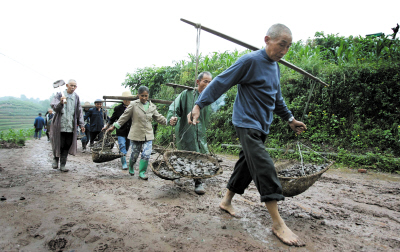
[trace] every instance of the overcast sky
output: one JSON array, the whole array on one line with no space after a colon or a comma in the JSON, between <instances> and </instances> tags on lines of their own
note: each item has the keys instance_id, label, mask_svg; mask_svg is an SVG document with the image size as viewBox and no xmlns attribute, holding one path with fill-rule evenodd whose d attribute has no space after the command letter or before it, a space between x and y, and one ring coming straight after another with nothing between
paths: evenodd
<instances>
[{"instance_id":1,"label":"overcast sky","mask_svg":"<svg viewBox=\"0 0 400 252\"><path fill-rule=\"evenodd\" d=\"M105 95L120 95L125 90L121 85L127 73L132 73L135 69L150 66L165 66L172 65L177 61L187 58L188 53L194 54L196 49L196 28L179 21L183 18L221 32L255 46L262 48L265 34L269 26L275 23L283 23L292 30L294 41L303 40L313 37L316 31L323 31L327 34L338 34L342 36L355 36L381 32L392 34L391 28L400 22L400 1L354 1L350 0L344 1L288 1L254 1L250 0L242 1L208 1L173 0L155 1L148 0L138 1L83 1L39 1L0 0L0 77L1 89L0 96L12 96L19 97L23 94L30 98L47 99L55 91L51 84L58 79L75 79L78 84L77 92L83 101L91 102ZM220 52L245 49L202 30L200 50L203 55L214 51Z\"/></svg>"}]
</instances>

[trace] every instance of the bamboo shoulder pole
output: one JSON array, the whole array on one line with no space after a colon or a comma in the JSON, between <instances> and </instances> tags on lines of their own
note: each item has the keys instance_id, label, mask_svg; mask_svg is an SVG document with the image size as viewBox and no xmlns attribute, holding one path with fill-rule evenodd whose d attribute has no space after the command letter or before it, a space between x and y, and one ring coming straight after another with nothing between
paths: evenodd
<instances>
[{"instance_id":1,"label":"bamboo shoulder pole","mask_svg":"<svg viewBox=\"0 0 400 252\"><path fill-rule=\"evenodd\" d=\"M120 100L105 100L102 102L106 102L117 103L121 103L124 101Z\"/></svg>"},{"instance_id":2,"label":"bamboo shoulder pole","mask_svg":"<svg viewBox=\"0 0 400 252\"><path fill-rule=\"evenodd\" d=\"M191 90L195 89L193 87L181 85L172 83L168 83L164 85L170 86L174 88L181 88Z\"/></svg>"},{"instance_id":3,"label":"bamboo shoulder pole","mask_svg":"<svg viewBox=\"0 0 400 252\"><path fill-rule=\"evenodd\" d=\"M226 35L219 32L206 27L181 18L180 20L195 27L199 27L203 30L220 37L240 45L253 51L259 50L260 49L256 47L246 43L239 40ZM318 78L309 73L302 69L286 61L281 59L278 62L304 75L309 78L310 78L326 86L330 86Z\"/></svg>"},{"instance_id":4,"label":"bamboo shoulder pole","mask_svg":"<svg viewBox=\"0 0 400 252\"><path fill-rule=\"evenodd\" d=\"M125 100L129 100L131 101L136 100L139 98L136 96L129 97L123 96L103 96L103 99L110 99ZM164 104L168 105L172 103L172 101L163 100L155 99L148 99L152 102L155 103Z\"/></svg>"}]
</instances>

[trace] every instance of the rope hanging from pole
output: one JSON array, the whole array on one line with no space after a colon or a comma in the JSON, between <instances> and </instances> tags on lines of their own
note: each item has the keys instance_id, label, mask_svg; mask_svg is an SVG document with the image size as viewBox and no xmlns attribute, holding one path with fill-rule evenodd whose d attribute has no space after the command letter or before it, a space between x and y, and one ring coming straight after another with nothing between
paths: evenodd
<instances>
[{"instance_id":1,"label":"rope hanging from pole","mask_svg":"<svg viewBox=\"0 0 400 252\"><path fill-rule=\"evenodd\" d=\"M196 87L196 82L198 74L198 70L199 56L200 39L201 25L202 24L197 23L196 26L197 31L196 42L196 63L195 78L194 87Z\"/></svg>"},{"instance_id":2,"label":"rope hanging from pole","mask_svg":"<svg viewBox=\"0 0 400 252\"><path fill-rule=\"evenodd\" d=\"M196 62L195 75L194 88L196 88L198 72L199 53L200 41L201 24L197 23L195 27L196 27L197 36L196 37ZM195 101L195 96L196 92L193 92L193 98L192 109L193 109ZM192 119L192 114L191 117ZM197 127L197 124L196 125Z\"/></svg>"},{"instance_id":3,"label":"rope hanging from pole","mask_svg":"<svg viewBox=\"0 0 400 252\"><path fill-rule=\"evenodd\" d=\"M195 71L194 86L193 99L192 108L193 110L195 100L195 96L196 92L195 91L197 82L198 70L199 58L200 38L201 28L201 24L196 24L196 35L197 33L196 40L196 60L195 58L196 66ZM178 142L176 143L178 143L183 140L183 137L184 135L189 129L192 125L189 125L182 135ZM176 117L176 107L175 100L173 101L174 105L174 111L173 116ZM176 86L174 86L174 98L176 98ZM176 142L175 141L175 138L173 134L173 139L172 143ZM197 127L197 126L198 125L194 126ZM189 67L189 62L188 65Z\"/></svg>"}]
</instances>

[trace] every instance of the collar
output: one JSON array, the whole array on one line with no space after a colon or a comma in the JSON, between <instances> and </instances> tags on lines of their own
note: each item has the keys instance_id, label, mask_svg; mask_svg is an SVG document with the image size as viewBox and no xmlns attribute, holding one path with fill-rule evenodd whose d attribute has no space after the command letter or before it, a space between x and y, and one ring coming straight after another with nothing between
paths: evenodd
<instances>
[{"instance_id":1,"label":"collar","mask_svg":"<svg viewBox=\"0 0 400 252\"><path fill-rule=\"evenodd\" d=\"M266 59L269 63L273 63L276 61L274 61L267 55L266 50L264 47L262 50L261 48L262 52L263 55L265 59L266 57Z\"/></svg>"},{"instance_id":2,"label":"collar","mask_svg":"<svg viewBox=\"0 0 400 252\"><path fill-rule=\"evenodd\" d=\"M76 93L69 94L66 89L64 92L65 97L68 98L72 99L75 94Z\"/></svg>"}]
</instances>

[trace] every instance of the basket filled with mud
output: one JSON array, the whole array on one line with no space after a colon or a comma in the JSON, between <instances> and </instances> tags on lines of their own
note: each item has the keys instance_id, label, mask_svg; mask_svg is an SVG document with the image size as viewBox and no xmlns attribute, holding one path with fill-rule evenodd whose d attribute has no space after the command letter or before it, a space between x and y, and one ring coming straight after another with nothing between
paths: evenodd
<instances>
[{"instance_id":1,"label":"basket filled with mud","mask_svg":"<svg viewBox=\"0 0 400 252\"><path fill-rule=\"evenodd\" d=\"M218 161L215 157L208 155L196 152L188 151L166 151L163 156L165 161L169 167L169 168L182 177L195 178L209 178L217 175L222 174L223 170Z\"/></svg>"},{"instance_id":2,"label":"basket filled with mud","mask_svg":"<svg viewBox=\"0 0 400 252\"><path fill-rule=\"evenodd\" d=\"M114 146L115 142L114 138L110 135L112 134L105 133L100 141L99 141L92 147L91 148L92 154L92 158L93 162L98 163L108 162L121 157L125 155L120 152L120 151L117 153L112 150Z\"/></svg>"},{"instance_id":3,"label":"basket filled with mud","mask_svg":"<svg viewBox=\"0 0 400 252\"><path fill-rule=\"evenodd\" d=\"M178 173L177 175L173 170L172 171L166 163L165 161L161 160L157 160L152 163L150 163L150 167L154 174L159 177L166 180L173 180L178 179L181 177Z\"/></svg>"},{"instance_id":4,"label":"basket filled with mud","mask_svg":"<svg viewBox=\"0 0 400 252\"><path fill-rule=\"evenodd\" d=\"M121 157L125 155L121 153L116 153L110 150L101 150L99 151L92 151L92 158L93 162L98 163L108 162Z\"/></svg>"},{"instance_id":5,"label":"basket filled with mud","mask_svg":"<svg viewBox=\"0 0 400 252\"><path fill-rule=\"evenodd\" d=\"M319 165L313 164L302 164L298 162L294 162L286 161L288 162L279 163L275 165L275 167L277 174L282 186L284 196L289 197L295 196L304 192L316 182L321 176L325 172L332 166L334 162L331 162Z\"/></svg>"}]
</instances>

